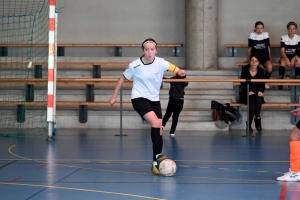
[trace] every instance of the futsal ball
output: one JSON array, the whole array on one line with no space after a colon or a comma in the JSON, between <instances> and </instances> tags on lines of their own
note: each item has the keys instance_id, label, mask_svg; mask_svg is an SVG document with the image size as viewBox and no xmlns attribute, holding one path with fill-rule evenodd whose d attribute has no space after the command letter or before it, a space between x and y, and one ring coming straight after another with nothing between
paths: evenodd
<instances>
[{"instance_id":1,"label":"futsal ball","mask_svg":"<svg viewBox=\"0 0 300 200\"><path fill-rule=\"evenodd\" d=\"M169 159L166 159L162 161L159 165L159 170L161 175L166 176L173 176L175 174L176 170L177 169L176 164L173 160Z\"/></svg>"}]
</instances>

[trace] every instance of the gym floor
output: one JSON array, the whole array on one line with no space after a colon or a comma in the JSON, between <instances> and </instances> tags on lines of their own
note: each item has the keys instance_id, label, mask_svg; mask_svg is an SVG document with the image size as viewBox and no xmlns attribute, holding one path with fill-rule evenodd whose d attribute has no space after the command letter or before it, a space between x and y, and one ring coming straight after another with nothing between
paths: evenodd
<instances>
[{"instance_id":1,"label":"gym floor","mask_svg":"<svg viewBox=\"0 0 300 200\"><path fill-rule=\"evenodd\" d=\"M164 177L151 174L150 170L152 163L152 145L149 130L122 130L123 136L114 136L120 134L120 130L94 129L63 129L58 131L56 136L50 141L45 140L48 134L30 134L30 131L18 137L0 137L0 191L1 199L10 200L30 199L35 200L50 200L70 199L74 200L91 199L116 199L120 200L131 199L205 199L213 200L256 199L300 199L300 182L279 182L275 179L289 169L289 144L288 139L289 131L264 131L256 137L241 137L246 131L215 132L177 131L175 137L168 136L168 131L164 131L164 143L163 154L176 161L177 171L173 177Z\"/></svg>"}]
</instances>

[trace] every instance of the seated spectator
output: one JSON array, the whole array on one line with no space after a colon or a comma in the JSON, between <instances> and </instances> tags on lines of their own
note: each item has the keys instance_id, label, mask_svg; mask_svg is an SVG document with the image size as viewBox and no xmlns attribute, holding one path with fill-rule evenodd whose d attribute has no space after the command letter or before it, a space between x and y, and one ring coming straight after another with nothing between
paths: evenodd
<instances>
[{"instance_id":1,"label":"seated spectator","mask_svg":"<svg viewBox=\"0 0 300 200\"><path fill-rule=\"evenodd\" d=\"M243 62L245 62L249 63L250 57L250 55L255 54L257 55L259 60L260 64L262 64L266 70L264 76L265 79L269 79L271 77L272 71L271 53L270 48L270 41L268 32L264 32L264 23L258 20L255 24L255 28L253 33L251 33L248 39L248 51L246 60ZM266 85L265 86L268 90L269 86Z\"/></svg>"},{"instance_id":2,"label":"seated spectator","mask_svg":"<svg viewBox=\"0 0 300 200\"><path fill-rule=\"evenodd\" d=\"M285 67L287 67L291 68L295 67L295 54L296 50L300 47L300 36L296 34L297 26L298 25L294 22L290 22L287 24L287 28L288 34L282 36L281 39L281 54L279 72L279 78L282 79L285 77ZM296 66L295 71L295 78L299 78L300 76L300 68ZM282 84L277 87L281 90L283 89L283 88Z\"/></svg>"},{"instance_id":3,"label":"seated spectator","mask_svg":"<svg viewBox=\"0 0 300 200\"><path fill-rule=\"evenodd\" d=\"M264 82L250 82L249 85L249 93L247 93L247 83L243 82L241 85L242 90L240 93L240 98L239 103L243 103L247 105L247 98L248 94L249 96L249 129L250 133L254 133L253 132L251 125L255 114L255 120L254 118L255 126L255 127L257 131L261 131L262 130L260 113L261 109L261 103L265 103L263 95L264 89L265 91L265 86ZM243 67L241 77L243 79L263 79L265 78L263 69L259 67L259 61L257 55L251 55L250 58L250 64L247 65ZM247 124L248 122L246 122L246 126Z\"/></svg>"}]
</instances>

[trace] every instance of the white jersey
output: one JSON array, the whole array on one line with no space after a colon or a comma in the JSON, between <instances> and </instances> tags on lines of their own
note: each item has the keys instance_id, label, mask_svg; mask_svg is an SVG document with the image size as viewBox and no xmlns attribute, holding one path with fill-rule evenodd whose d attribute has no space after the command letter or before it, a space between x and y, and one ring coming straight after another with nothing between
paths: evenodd
<instances>
[{"instance_id":1,"label":"white jersey","mask_svg":"<svg viewBox=\"0 0 300 200\"><path fill-rule=\"evenodd\" d=\"M133 77L133 86L131 95L131 99L140 98L138 97L146 98L152 101L159 101L159 95L160 89L162 82L164 71L167 71L169 67L169 62L165 61L164 59L159 57L155 57L153 62L148 64L144 64L141 59L143 58L141 57L137 59L130 63L126 70L125 70L123 74L126 79L129 80Z\"/></svg>"},{"instance_id":2,"label":"white jersey","mask_svg":"<svg viewBox=\"0 0 300 200\"><path fill-rule=\"evenodd\" d=\"M291 60L295 55L296 50L300 47L300 36L296 34L295 34L293 38L291 40L288 35L283 35L281 38L281 48L283 48L285 49L285 53L287 57Z\"/></svg>"},{"instance_id":3,"label":"white jersey","mask_svg":"<svg viewBox=\"0 0 300 200\"><path fill-rule=\"evenodd\" d=\"M270 43L269 34L266 32L260 33L262 34L258 34L254 32L252 33L251 33L248 39L248 47L251 47L251 54L256 54L260 56L262 58L267 58L267 60L270 59L269 56L269 49Z\"/></svg>"}]
</instances>

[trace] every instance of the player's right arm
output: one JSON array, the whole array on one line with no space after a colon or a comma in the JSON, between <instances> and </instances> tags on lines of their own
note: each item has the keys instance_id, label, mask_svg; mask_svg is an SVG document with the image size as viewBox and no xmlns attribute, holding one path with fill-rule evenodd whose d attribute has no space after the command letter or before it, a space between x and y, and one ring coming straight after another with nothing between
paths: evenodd
<instances>
[{"instance_id":1,"label":"player's right arm","mask_svg":"<svg viewBox=\"0 0 300 200\"><path fill-rule=\"evenodd\" d=\"M128 67L126 69L123 74L119 79L116 86L114 91L109 101L111 106L113 106L116 101L117 96L120 89L125 81L126 80L130 80L133 76L133 66L132 68L133 64L131 62Z\"/></svg>"},{"instance_id":2,"label":"player's right arm","mask_svg":"<svg viewBox=\"0 0 300 200\"><path fill-rule=\"evenodd\" d=\"M116 101L116 98L120 89L122 86L125 80L125 78L123 74L119 79L116 86L114 91L110 99L109 100L110 105L113 106Z\"/></svg>"},{"instance_id":3,"label":"player's right arm","mask_svg":"<svg viewBox=\"0 0 300 200\"><path fill-rule=\"evenodd\" d=\"M297 108L297 109L290 111L294 116L299 116L300 114L300 108Z\"/></svg>"}]
</instances>

